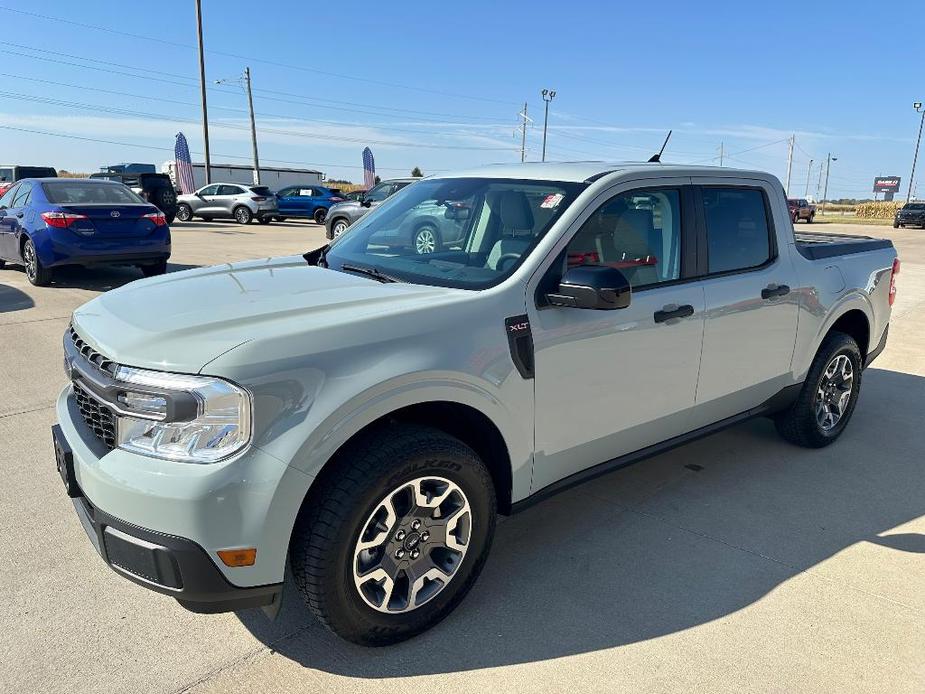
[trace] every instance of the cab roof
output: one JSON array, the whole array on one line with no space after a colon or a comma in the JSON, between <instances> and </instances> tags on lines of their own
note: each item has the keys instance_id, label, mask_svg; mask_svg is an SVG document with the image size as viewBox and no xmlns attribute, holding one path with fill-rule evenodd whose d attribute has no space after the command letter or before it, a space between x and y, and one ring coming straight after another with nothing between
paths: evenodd
<instances>
[{"instance_id":1,"label":"cab roof","mask_svg":"<svg viewBox=\"0 0 925 694\"><path fill-rule=\"evenodd\" d=\"M687 165L656 162L633 162L575 161L563 162L497 164L476 168L437 174L431 178L483 177L490 178L506 178L548 181L590 182L612 173L623 173L627 174L642 173L649 175L658 172L668 175L701 175L769 178L769 173L725 167Z\"/></svg>"}]
</instances>

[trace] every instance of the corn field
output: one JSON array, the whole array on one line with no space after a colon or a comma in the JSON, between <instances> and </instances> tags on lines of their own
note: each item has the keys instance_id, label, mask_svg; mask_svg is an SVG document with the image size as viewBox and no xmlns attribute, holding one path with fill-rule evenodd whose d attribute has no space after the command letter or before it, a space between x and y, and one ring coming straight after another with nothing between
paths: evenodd
<instances>
[{"instance_id":1,"label":"corn field","mask_svg":"<svg viewBox=\"0 0 925 694\"><path fill-rule=\"evenodd\" d=\"M875 219L892 219L898 209L902 207L903 203L899 201L892 201L890 202L882 201L862 203L857 205L855 215L858 218Z\"/></svg>"}]
</instances>

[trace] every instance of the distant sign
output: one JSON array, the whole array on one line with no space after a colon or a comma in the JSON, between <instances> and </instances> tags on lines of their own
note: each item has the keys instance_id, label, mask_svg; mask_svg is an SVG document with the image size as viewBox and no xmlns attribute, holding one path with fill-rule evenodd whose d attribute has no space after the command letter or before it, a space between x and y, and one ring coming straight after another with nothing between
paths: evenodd
<instances>
[{"instance_id":1,"label":"distant sign","mask_svg":"<svg viewBox=\"0 0 925 694\"><path fill-rule=\"evenodd\" d=\"M873 192L891 193L895 193L899 192L900 186L900 177L896 176L887 176L883 177L875 177L873 185Z\"/></svg>"}]
</instances>

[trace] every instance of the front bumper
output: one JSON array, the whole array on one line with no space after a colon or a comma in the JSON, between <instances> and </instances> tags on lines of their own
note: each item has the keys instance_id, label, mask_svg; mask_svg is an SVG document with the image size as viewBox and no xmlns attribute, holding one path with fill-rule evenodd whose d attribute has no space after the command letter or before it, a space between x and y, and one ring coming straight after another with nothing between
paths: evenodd
<instances>
[{"instance_id":1,"label":"front bumper","mask_svg":"<svg viewBox=\"0 0 925 694\"><path fill-rule=\"evenodd\" d=\"M202 465L162 461L116 449L110 450L89 429L81 416L71 387L65 388L57 402L59 439L65 442L72 470L75 508L91 540L107 564L126 577L150 589L173 596L189 609L205 612L225 611L274 603L282 583L292 527L311 478L254 447L227 461ZM257 547L257 558L253 566L230 568L221 563L217 551L244 547ZM127 566L126 555L136 563Z\"/></svg>"}]
</instances>

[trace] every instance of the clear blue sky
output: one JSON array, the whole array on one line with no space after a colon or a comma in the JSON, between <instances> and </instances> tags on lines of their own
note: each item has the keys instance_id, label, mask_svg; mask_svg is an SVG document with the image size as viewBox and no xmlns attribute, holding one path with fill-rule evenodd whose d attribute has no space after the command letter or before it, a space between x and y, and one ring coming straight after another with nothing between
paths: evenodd
<instances>
[{"instance_id":1,"label":"clear blue sky","mask_svg":"<svg viewBox=\"0 0 925 694\"><path fill-rule=\"evenodd\" d=\"M361 180L360 151L369 142L382 176L405 175L416 165L429 172L489 162L518 160L517 114L526 100L535 123L528 135L528 159L540 158L543 86L558 90L550 112L548 159L641 159L657 149L669 127L675 130L665 160L716 163L721 141L730 165L762 167L785 178L788 135L796 133L792 194L803 194L810 157L816 160L809 193L815 192L819 161L830 151L839 158L831 170L830 197L868 197L873 175L902 175L905 195L918 121L911 102L925 99L925 2L900 0L881 6L815 2L643 3L519 2L273 3L203 0L208 80L236 77L247 64L253 71L261 159L319 168L332 176ZM86 171L117 161L162 162L170 158L174 133L182 129L194 151L201 152L194 0L150 2L49 0L0 0L0 19L5 41L0 47L0 125L112 141L125 145L67 139L0 128L0 160ZM247 162L250 150L243 90L234 84L209 91L213 162ZM922 161L918 194L925 197L925 165Z\"/></svg>"}]
</instances>

